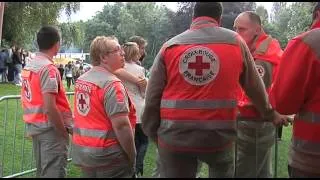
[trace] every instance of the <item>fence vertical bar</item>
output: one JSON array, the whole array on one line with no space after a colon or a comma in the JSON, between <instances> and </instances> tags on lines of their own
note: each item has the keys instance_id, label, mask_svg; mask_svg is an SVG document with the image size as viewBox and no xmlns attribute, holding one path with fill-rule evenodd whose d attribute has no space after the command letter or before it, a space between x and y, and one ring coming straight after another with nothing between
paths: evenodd
<instances>
[{"instance_id":1,"label":"fence vertical bar","mask_svg":"<svg viewBox=\"0 0 320 180\"><path fill-rule=\"evenodd\" d=\"M19 171L23 171L24 157L25 148L24 150L25 144L25 135L26 125L24 122L24 130L22 136L23 140L22 149L22 157L21 166L21 170Z\"/></svg>"},{"instance_id":2,"label":"fence vertical bar","mask_svg":"<svg viewBox=\"0 0 320 180\"><path fill-rule=\"evenodd\" d=\"M4 164L5 160L4 162L5 152L5 141L6 137L5 139L6 133L6 128L7 120L8 104L8 100L6 100L5 113L4 128L4 133L3 144L2 159L2 168L1 166L2 170L2 175L1 175L3 178L4 170Z\"/></svg>"},{"instance_id":3,"label":"fence vertical bar","mask_svg":"<svg viewBox=\"0 0 320 180\"><path fill-rule=\"evenodd\" d=\"M33 159L34 153L34 148L32 148L31 154L30 167L31 169L33 166L33 161L34 157Z\"/></svg>"},{"instance_id":4,"label":"fence vertical bar","mask_svg":"<svg viewBox=\"0 0 320 180\"><path fill-rule=\"evenodd\" d=\"M275 139L274 137L275 143L275 167L274 178L277 178L277 170L278 162L277 164L278 154L278 143L277 138L278 132L278 128L274 128L276 129L275 132Z\"/></svg>"},{"instance_id":5,"label":"fence vertical bar","mask_svg":"<svg viewBox=\"0 0 320 180\"><path fill-rule=\"evenodd\" d=\"M13 174L14 168L15 151L16 137L16 130L17 120L18 104L18 98L16 101L16 108L14 122L14 131L13 142L12 157L12 163L11 174Z\"/></svg>"}]
</instances>

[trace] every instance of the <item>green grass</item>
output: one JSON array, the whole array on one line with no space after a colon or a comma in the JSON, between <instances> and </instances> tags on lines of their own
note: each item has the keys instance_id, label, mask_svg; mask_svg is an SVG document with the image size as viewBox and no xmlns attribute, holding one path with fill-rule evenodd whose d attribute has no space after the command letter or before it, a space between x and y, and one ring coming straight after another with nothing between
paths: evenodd
<instances>
[{"instance_id":1,"label":"green grass","mask_svg":"<svg viewBox=\"0 0 320 180\"><path fill-rule=\"evenodd\" d=\"M13 100L0 102L0 178L1 174L2 166L4 169L1 176L6 176L35 168L34 164L35 162L32 154L32 140L25 138L24 131L24 124L22 118L20 100ZM282 141L278 143L278 161L277 159L278 166L277 177L281 177L288 178L287 167L287 161L288 149L291 137L291 127L284 127L283 132ZM145 159L144 176L147 177L151 177L155 164L156 157L154 144L150 142ZM9 84L0 84L0 97L8 95L20 95L20 87ZM68 166L68 177L80 177L81 175L79 168L69 163ZM200 175L203 177L208 177L208 169L207 165L203 164ZM31 173L21 177L35 177L35 173ZM73 96L69 100L73 107ZM73 84L70 90L73 91ZM6 108L7 102L8 104L8 108ZM24 154L24 158L22 158L22 154Z\"/></svg>"}]
</instances>

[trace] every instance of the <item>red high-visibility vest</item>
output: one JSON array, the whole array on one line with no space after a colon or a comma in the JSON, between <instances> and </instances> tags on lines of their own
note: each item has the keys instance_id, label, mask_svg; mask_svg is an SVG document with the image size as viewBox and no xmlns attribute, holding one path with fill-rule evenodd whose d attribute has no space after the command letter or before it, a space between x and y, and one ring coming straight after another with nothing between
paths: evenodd
<instances>
[{"instance_id":1,"label":"red high-visibility vest","mask_svg":"<svg viewBox=\"0 0 320 180\"><path fill-rule=\"evenodd\" d=\"M266 89L267 93L269 94L271 89L273 80L276 78L276 74L278 67L279 62L280 64L280 59L283 52L278 41L270 36L266 35L267 34L262 34L258 39L256 45L257 46L255 52L251 55L253 55L254 60L258 60L268 62L272 64L273 68L272 69L272 73L268 76L272 76L271 85L267 86ZM260 118L261 116L260 114L251 101L246 95L244 91L241 91L240 95L239 96L238 108L240 113L239 117L247 119L254 118ZM260 70L264 71L263 66L262 69L257 68L258 72L260 72Z\"/></svg>"},{"instance_id":2,"label":"red high-visibility vest","mask_svg":"<svg viewBox=\"0 0 320 180\"><path fill-rule=\"evenodd\" d=\"M104 94L112 87L114 82L121 82L120 80L110 73L109 75L104 74L106 70L96 67L95 67L83 75L77 80L75 88L74 114L75 116L73 138L74 152L83 152L83 148L89 153L93 153L103 149L110 149L110 151L119 151L120 145L112 126L111 121L105 111L104 104ZM129 101L129 118L132 128L134 130L136 121L135 109L127 93L127 97ZM86 162L80 157L75 157L74 162L79 165L90 166L94 165L99 166L98 162ZM90 158L86 161L93 161ZM74 156L82 156L80 155L74 154Z\"/></svg>"},{"instance_id":3,"label":"red high-visibility vest","mask_svg":"<svg viewBox=\"0 0 320 180\"><path fill-rule=\"evenodd\" d=\"M53 71L49 71L55 73L56 79L61 80L59 72L53 63L48 59L42 55L37 55L22 71L22 81L21 96L23 112L23 121L32 126L29 128L27 134L32 135L37 132L31 127L36 127L36 129L46 129L52 127L52 123L48 119L48 117L45 113L43 98L40 83L41 79L40 75L42 71L46 68ZM61 81L59 81L59 90L56 101L57 107L62 116L64 121L67 126L71 126L72 122L72 113L67 99L65 94L65 90L63 85Z\"/></svg>"},{"instance_id":4,"label":"red high-visibility vest","mask_svg":"<svg viewBox=\"0 0 320 180\"><path fill-rule=\"evenodd\" d=\"M213 139L209 141L203 142L203 139L207 139L210 133L216 133L220 130L235 131L236 125L236 110L237 98L236 93L239 88L239 79L243 66L243 59L239 41L239 35L229 30L218 27L217 23L214 19L207 17L200 17L193 20L191 28L183 33L166 42L162 48L160 60L163 61L167 72L166 85L162 95L160 114L161 118L161 124L158 131L158 141L160 146L170 148L176 151L215 151L227 147L233 141L230 139Z\"/></svg>"}]
</instances>

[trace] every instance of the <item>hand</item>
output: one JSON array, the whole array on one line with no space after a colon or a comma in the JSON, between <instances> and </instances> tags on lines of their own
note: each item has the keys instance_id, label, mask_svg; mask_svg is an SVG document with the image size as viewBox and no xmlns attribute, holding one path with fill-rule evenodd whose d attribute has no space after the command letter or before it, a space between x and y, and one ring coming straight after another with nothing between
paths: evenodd
<instances>
[{"instance_id":1,"label":"hand","mask_svg":"<svg viewBox=\"0 0 320 180\"><path fill-rule=\"evenodd\" d=\"M294 116L289 115L291 116L286 116L287 120L290 124L291 125L292 125L294 120Z\"/></svg>"},{"instance_id":2,"label":"hand","mask_svg":"<svg viewBox=\"0 0 320 180\"><path fill-rule=\"evenodd\" d=\"M140 89L145 89L147 85L147 83L146 79L145 79L139 78L141 79L137 82L137 86L138 85Z\"/></svg>"},{"instance_id":3,"label":"hand","mask_svg":"<svg viewBox=\"0 0 320 180\"><path fill-rule=\"evenodd\" d=\"M71 127L66 127L66 132L67 130L68 134L73 135L73 128Z\"/></svg>"},{"instance_id":4,"label":"hand","mask_svg":"<svg viewBox=\"0 0 320 180\"><path fill-rule=\"evenodd\" d=\"M276 111L274 111L273 125L274 124L276 126L280 126L285 125L283 126L288 126L290 120L286 115L282 115L280 114Z\"/></svg>"}]
</instances>

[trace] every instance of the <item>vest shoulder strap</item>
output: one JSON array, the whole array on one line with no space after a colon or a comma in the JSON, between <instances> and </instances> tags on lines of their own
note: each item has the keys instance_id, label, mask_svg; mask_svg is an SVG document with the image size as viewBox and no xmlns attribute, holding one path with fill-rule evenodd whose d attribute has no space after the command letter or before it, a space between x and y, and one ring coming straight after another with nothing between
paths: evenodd
<instances>
[{"instance_id":1,"label":"vest shoulder strap","mask_svg":"<svg viewBox=\"0 0 320 180\"><path fill-rule=\"evenodd\" d=\"M89 82L99 87L99 88L103 88L107 86L113 82L118 81L122 81L119 79L114 75L110 73L99 71L93 69L79 77L79 80L83 80L84 81Z\"/></svg>"}]
</instances>

